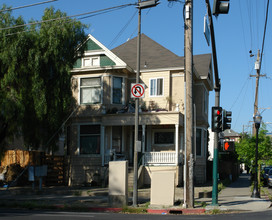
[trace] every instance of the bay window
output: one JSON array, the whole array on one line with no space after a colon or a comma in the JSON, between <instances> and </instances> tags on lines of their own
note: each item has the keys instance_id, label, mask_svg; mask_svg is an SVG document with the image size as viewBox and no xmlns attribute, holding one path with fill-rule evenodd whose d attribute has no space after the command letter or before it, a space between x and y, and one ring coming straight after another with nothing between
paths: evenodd
<instances>
[{"instance_id":1,"label":"bay window","mask_svg":"<svg viewBox=\"0 0 272 220\"><path fill-rule=\"evenodd\" d=\"M113 77L112 88L112 103L117 104L122 104L123 94L123 78L121 77Z\"/></svg>"},{"instance_id":2,"label":"bay window","mask_svg":"<svg viewBox=\"0 0 272 220\"><path fill-rule=\"evenodd\" d=\"M101 77L94 77L92 78L81 78L80 81L80 104L94 104L101 103Z\"/></svg>"}]
</instances>

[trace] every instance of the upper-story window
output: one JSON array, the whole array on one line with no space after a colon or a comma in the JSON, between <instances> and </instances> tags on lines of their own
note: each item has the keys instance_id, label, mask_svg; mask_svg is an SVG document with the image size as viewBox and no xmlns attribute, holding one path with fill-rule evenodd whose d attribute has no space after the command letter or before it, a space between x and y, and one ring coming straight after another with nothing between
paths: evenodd
<instances>
[{"instance_id":1,"label":"upper-story window","mask_svg":"<svg viewBox=\"0 0 272 220\"><path fill-rule=\"evenodd\" d=\"M163 94L163 78L157 78L153 79L150 79L150 96L162 96Z\"/></svg>"},{"instance_id":2,"label":"upper-story window","mask_svg":"<svg viewBox=\"0 0 272 220\"><path fill-rule=\"evenodd\" d=\"M91 67L100 66L100 60L98 56L94 56L96 57L84 57L82 63L83 61L82 66L85 67Z\"/></svg>"},{"instance_id":3,"label":"upper-story window","mask_svg":"<svg viewBox=\"0 0 272 220\"><path fill-rule=\"evenodd\" d=\"M206 89L204 89L204 107L203 105L204 109L205 114L208 114L208 93Z\"/></svg>"},{"instance_id":4,"label":"upper-story window","mask_svg":"<svg viewBox=\"0 0 272 220\"><path fill-rule=\"evenodd\" d=\"M80 81L80 104L94 104L101 103L101 77L93 77L91 78L81 78Z\"/></svg>"},{"instance_id":5,"label":"upper-story window","mask_svg":"<svg viewBox=\"0 0 272 220\"><path fill-rule=\"evenodd\" d=\"M112 102L115 104L122 104L123 94L123 78L121 77L113 77L112 88Z\"/></svg>"}]
</instances>

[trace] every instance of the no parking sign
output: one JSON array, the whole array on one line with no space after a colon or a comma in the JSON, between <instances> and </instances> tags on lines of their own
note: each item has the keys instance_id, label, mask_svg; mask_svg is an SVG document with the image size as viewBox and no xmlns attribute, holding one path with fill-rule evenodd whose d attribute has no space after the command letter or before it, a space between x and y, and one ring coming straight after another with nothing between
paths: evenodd
<instances>
[{"instance_id":1,"label":"no parking sign","mask_svg":"<svg viewBox=\"0 0 272 220\"><path fill-rule=\"evenodd\" d=\"M132 83L131 86L131 98L144 98L145 89L145 85L140 83Z\"/></svg>"}]
</instances>

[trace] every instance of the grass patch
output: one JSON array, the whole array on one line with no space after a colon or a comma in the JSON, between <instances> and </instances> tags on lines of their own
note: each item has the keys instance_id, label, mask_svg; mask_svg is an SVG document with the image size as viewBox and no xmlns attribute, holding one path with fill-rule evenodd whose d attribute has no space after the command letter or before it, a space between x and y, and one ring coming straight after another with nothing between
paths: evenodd
<instances>
[{"instance_id":1,"label":"grass patch","mask_svg":"<svg viewBox=\"0 0 272 220\"><path fill-rule=\"evenodd\" d=\"M223 180L218 183L218 192L222 191L224 189L231 184L231 180L227 179Z\"/></svg>"},{"instance_id":2,"label":"grass patch","mask_svg":"<svg viewBox=\"0 0 272 220\"><path fill-rule=\"evenodd\" d=\"M135 214L143 214L147 213L147 208L143 207L133 207L125 206L124 208L123 206L122 213Z\"/></svg>"},{"instance_id":3,"label":"grass patch","mask_svg":"<svg viewBox=\"0 0 272 220\"><path fill-rule=\"evenodd\" d=\"M82 195L82 191L78 190L77 190L73 192L73 195L76 196L81 196Z\"/></svg>"},{"instance_id":4,"label":"grass patch","mask_svg":"<svg viewBox=\"0 0 272 220\"><path fill-rule=\"evenodd\" d=\"M213 209L207 212L209 213L206 214L210 214L214 215L224 213L219 209L215 209L217 208Z\"/></svg>"},{"instance_id":5,"label":"grass patch","mask_svg":"<svg viewBox=\"0 0 272 220\"><path fill-rule=\"evenodd\" d=\"M199 202L195 201L194 204L195 206L199 206L203 208L205 208L207 205L207 203L203 201L204 202Z\"/></svg>"}]
</instances>

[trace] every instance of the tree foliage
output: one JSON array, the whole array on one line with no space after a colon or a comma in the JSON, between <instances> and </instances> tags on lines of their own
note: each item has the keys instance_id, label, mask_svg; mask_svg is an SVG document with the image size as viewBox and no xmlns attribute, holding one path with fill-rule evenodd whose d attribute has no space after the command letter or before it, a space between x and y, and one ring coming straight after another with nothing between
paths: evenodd
<instances>
[{"instance_id":1,"label":"tree foliage","mask_svg":"<svg viewBox=\"0 0 272 220\"><path fill-rule=\"evenodd\" d=\"M71 76L70 72L76 60L76 48L87 38L84 32L85 26L80 22L71 18L59 19L66 17L66 14L53 8L47 8L44 12L42 19L44 21L55 19L54 21L40 23L29 26L22 26L11 29L2 29L4 28L24 24L22 17L14 18L10 11L0 12L0 45L0 144L9 137L13 138L16 133L22 136L26 147L37 148L41 146L45 146L50 138L54 134L70 112L73 102L71 91ZM7 8L3 4L2 9Z\"/></svg>"},{"instance_id":2,"label":"tree foliage","mask_svg":"<svg viewBox=\"0 0 272 220\"><path fill-rule=\"evenodd\" d=\"M240 143L236 143L236 151L239 156L238 159L242 162L243 162L247 165L252 168L254 165L255 158L256 140L256 136L251 136L247 134L244 134L241 139ZM269 165L267 164L272 164L272 142L270 137L266 135L267 131L263 125L259 132L258 139L258 161L259 163Z\"/></svg>"}]
</instances>

